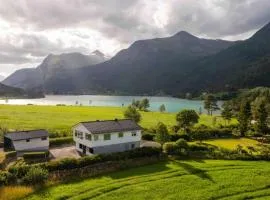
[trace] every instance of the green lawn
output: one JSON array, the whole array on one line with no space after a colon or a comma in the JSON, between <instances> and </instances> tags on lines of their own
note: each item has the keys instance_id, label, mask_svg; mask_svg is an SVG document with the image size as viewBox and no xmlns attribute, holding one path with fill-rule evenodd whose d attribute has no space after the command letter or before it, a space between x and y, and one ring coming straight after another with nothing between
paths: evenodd
<instances>
[{"instance_id":1,"label":"green lawn","mask_svg":"<svg viewBox=\"0 0 270 200\"><path fill-rule=\"evenodd\" d=\"M44 128L49 130L49 132L70 130L73 125L81 121L100 120L119 118L123 118L123 112L124 108L114 107L87 107L65 106L37 106L33 105L29 106L23 105L19 106L11 105L0 105L0 125L16 130L17 129L31 129ZM145 128L153 127L159 122L164 122L167 126L171 126L176 124L175 117L175 113L146 112L142 112L142 120L141 125ZM199 124L203 124L207 125L212 126L212 116L202 115ZM224 124L224 120L218 116L217 124L219 123ZM234 119L231 123L235 123Z\"/></svg>"},{"instance_id":2,"label":"green lawn","mask_svg":"<svg viewBox=\"0 0 270 200\"><path fill-rule=\"evenodd\" d=\"M254 147L259 144L259 142L255 140L246 138L241 138L237 139L223 139L207 140L202 142L205 143L210 144L215 146L224 148L231 149L231 150L236 149L237 145L240 145L247 149L248 146L252 146Z\"/></svg>"},{"instance_id":3,"label":"green lawn","mask_svg":"<svg viewBox=\"0 0 270 200\"><path fill-rule=\"evenodd\" d=\"M72 199L119 200L134 200L153 199L157 200L161 199L180 200L201 200L212 199L219 200L270 199L270 166L268 162L229 161L211 160L199 160L195 161L178 161L164 162L157 164L131 169L105 175L100 177L81 180L49 187L38 191L25 199L30 200Z\"/></svg>"}]
</instances>

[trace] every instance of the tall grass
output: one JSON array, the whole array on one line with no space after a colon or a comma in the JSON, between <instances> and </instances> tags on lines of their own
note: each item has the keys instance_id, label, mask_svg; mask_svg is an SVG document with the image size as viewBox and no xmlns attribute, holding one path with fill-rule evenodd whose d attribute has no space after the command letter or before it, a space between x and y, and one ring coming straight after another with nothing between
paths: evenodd
<instances>
[{"instance_id":1,"label":"tall grass","mask_svg":"<svg viewBox=\"0 0 270 200\"><path fill-rule=\"evenodd\" d=\"M0 190L0 200L16 200L24 197L33 192L33 188L25 186L7 186L5 187L1 187Z\"/></svg>"}]
</instances>

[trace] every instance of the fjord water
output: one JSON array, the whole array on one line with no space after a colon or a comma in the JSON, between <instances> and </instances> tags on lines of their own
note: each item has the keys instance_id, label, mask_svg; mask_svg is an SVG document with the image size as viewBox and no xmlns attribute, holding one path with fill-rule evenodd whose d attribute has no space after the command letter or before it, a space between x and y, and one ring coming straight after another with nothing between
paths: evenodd
<instances>
[{"instance_id":1,"label":"fjord water","mask_svg":"<svg viewBox=\"0 0 270 200\"><path fill-rule=\"evenodd\" d=\"M160 106L160 105L164 104L167 112L177 112L184 109L193 109L198 112L201 107L204 113L203 106L203 101L191 100L181 99L170 97L155 97L147 96L149 97L131 96L113 96L91 95L81 95L77 96L69 95L48 95L44 98L38 99L16 99L0 100L0 104L27 105L27 104L42 105L55 105L60 104L71 105L94 106L109 106L118 107L127 106L131 103L133 99L138 100L144 98L148 98L150 101L150 111L158 111Z\"/></svg>"}]
</instances>

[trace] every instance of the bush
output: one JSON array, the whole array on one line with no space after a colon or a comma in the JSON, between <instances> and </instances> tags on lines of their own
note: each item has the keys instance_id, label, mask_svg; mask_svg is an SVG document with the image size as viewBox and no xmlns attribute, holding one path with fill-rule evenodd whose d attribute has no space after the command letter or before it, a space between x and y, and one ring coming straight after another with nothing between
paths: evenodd
<instances>
[{"instance_id":1,"label":"bush","mask_svg":"<svg viewBox=\"0 0 270 200\"><path fill-rule=\"evenodd\" d=\"M209 146L204 144L200 144L196 143L197 144L190 144L189 146L189 150L192 151L210 151L214 150L214 147Z\"/></svg>"},{"instance_id":2,"label":"bush","mask_svg":"<svg viewBox=\"0 0 270 200\"><path fill-rule=\"evenodd\" d=\"M164 152L170 155L172 155L176 154L177 150L177 147L175 142L166 142L168 143L164 143L163 148Z\"/></svg>"},{"instance_id":3,"label":"bush","mask_svg":"<svg viewBox=\"0 0 270 200\"><path fill-rule=\"evenodd\" d=\"M227 128L218 129L208 128L195 128L190 131L190 137L194 140L202 140L216 138L228 138L233 137L232 130Z\"/></svg>"},{"instance_id":4,"label":"bush","mask_svg":"<svg viewBox=\"0 0 270 200\"><path fill-rule=\"evenodd\" d=\"M77 168L79 168L92 165L93 164L100 163L108 161L116 161L130 159L143 157L160 156L161 152L161 148L144 147L143 148L139 148L128 151L108 154L104 154L91 156L86 156L79 159L67 158L61 160L44 163L35 164L30 166L30 165L13 166L9 168L9 172L15 175L19 178L24 177L28 173L31 168L31 166L36 167L34 166L40 167L49 171L66 170Z\"/></svg>"},{"instance_id":5,"label":"bush","mask_svg":"<svg viewBox=\"0 0 270 200\"><path fill-rule=\"evenodd\" d=\"M190 137L187 133L183 133L181 132L182 133L172 134L171 137L171 141L176 141L180 139L183 139L187 141L190 141Z\"/></svg>"},{"instance_id":6,"label":"bush","mask_svg":"<svg viewBox=\"0 0 270 200\"><path fill-rule=\"evenodd\" d=\"M42 168L37 166L32 166L34 167L31 167L22 179L22 182L26 184L33 185L38 184L42 184L47 180L48 176L48 171Z\"/></svg>"},{"instance_id":7,"label":"bush","mask_svg":"<svg viewBox=\"0 0 270 200\"><path fill-rule=\"evenodd\" d=\"M155 136L155 134L151 133L143 133L142 136L142 140L153 141Z\"/></svg>"},{"instance_id":8,"label":"bush","mask_svg":"<svg viewBox=\"0 0 270 200\"><path fill-rule=\"evenodd\" d=\"M16 177L14 176L15 175L7 171L0 171L0 186L11 184L16 182Z\"/></svg>"},{"instance_id":9,"label":"bush","mask_svg":"<svg viewBox=\"0 0 270 200\"><path fill-rule=\"evenodd\" d=\"M187 142L185 141L187 140L181 139L180 139L175 142L175 143L178 148L184 149L188 149L189 147Z\"/></svg>"},{"instance_id":10,"label":"bush","mask_svg":"<svg viewBox=\"0 0 270 200\"><path fill-rule=\"evenodd\" d=\"M65 144L73 144L74 142L73 137L61 137L59 138L51 138L49 142L50 147L53 147Z\"/></svg>"},{"instance_id":11,"label":"bush","mask_svg":"<svg viewBox=\"0 0 270 200\"><path fill-rule=\"evenodd\" d=\"M15 151L9 151L11 152L6 152L5 157L8 158L16 158L17 154L17 152Z\"/></svg>"},{"instance_id":12,"label":"bush","mask_svg":"<svg viewBox=\"0 0 270 200\"><path fill-rule=\"evenodd\" d=\"M44 159L48 157L49 156L49 152L28 152L30 153L25 153L24 152L23 157L25 160L30 159Z\"/></svg>"}]
</instances>

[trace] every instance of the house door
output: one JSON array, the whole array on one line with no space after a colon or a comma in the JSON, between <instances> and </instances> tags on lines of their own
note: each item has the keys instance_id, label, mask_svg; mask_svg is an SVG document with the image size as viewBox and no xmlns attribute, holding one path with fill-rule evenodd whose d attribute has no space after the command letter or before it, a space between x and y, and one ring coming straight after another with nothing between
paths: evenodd
<instances>
[{"instance_id":1,"label":"house door","mask_svg":"<svg viewBox=\"0 0 270 200\"><path fill-rule=\"evenodd\" d=\"M83 154L86 154L86 147L87 146L83 145Z\"/></svg>"}]
</instances>

